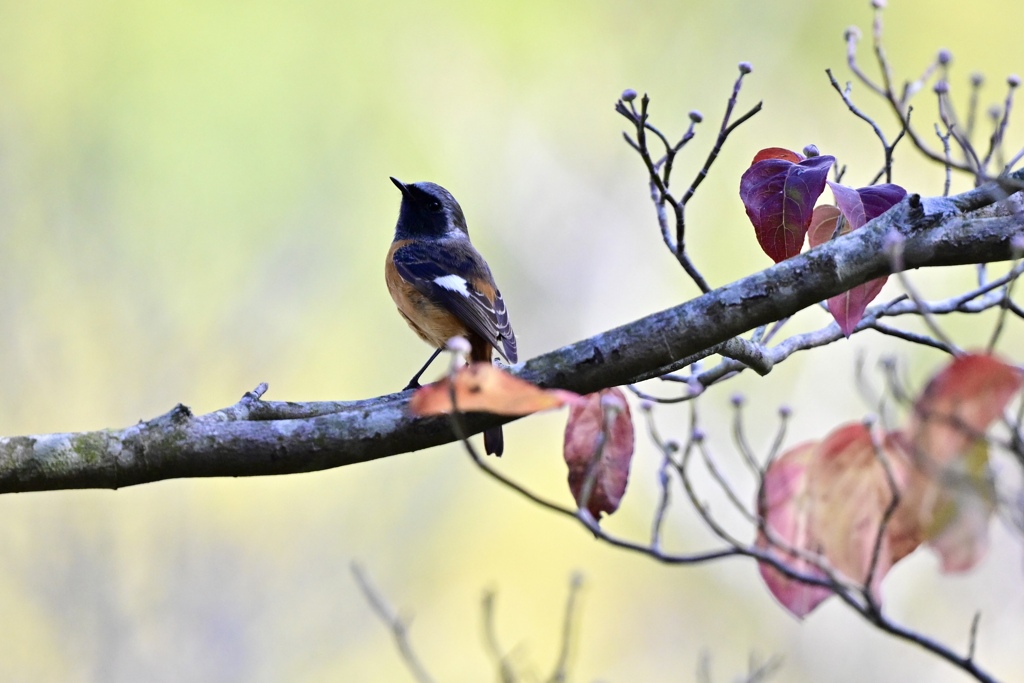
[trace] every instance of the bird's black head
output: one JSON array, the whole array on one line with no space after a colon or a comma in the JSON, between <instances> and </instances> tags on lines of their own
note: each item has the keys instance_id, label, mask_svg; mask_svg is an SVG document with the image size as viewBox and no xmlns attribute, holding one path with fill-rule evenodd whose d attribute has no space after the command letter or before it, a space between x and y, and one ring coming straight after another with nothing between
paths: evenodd
<instances>
[{"instance_id":1,"label":"bird's black head","mask_svg":"<svg viewBox=\"0 0 1024 683\"><path fill-rule=\"evenodd\" d=\"M433 237L468 235L468 231L465 218L461 208L453 196L444 188L436 184L428 182L405 184L391 176L391 180L402 193L402 201L396 231L396 238Z\"/></svg>"}]
</instances>

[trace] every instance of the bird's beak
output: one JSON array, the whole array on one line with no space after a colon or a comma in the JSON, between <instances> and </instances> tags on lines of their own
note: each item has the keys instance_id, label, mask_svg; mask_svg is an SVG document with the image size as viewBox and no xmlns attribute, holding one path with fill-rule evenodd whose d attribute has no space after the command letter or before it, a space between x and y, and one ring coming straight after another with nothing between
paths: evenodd
<instances>
[{"instance_id":1,"label":"bird's beak","mask_svg":"<svg viewBox=\"0 0 1024 683\"><path fill-rule=\"evenodd\" d=\"M400 181L394 177L390 177L390 179L397 188L402 192L403 196L408 195L408 191L407 186Z\"/></svg>"}]
</instances>

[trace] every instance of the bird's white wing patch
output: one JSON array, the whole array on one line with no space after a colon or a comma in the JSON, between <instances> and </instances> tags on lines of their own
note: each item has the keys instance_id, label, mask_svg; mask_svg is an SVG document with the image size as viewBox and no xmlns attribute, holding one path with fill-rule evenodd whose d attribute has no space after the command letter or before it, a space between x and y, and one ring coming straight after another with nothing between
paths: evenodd
<instances>
[{"instance_id":1,"label":"bird's white wing patch","mask_svg":"<svg viewBox=\"0 0 1024 683\"><path fill-rule=\"evenodd\" d=\"M470 296L467 283L465 279L455 274L450 274L434 278L433 282L439 286L450 291L456 292L467 298Z\"/></svg>"}]
</instances>

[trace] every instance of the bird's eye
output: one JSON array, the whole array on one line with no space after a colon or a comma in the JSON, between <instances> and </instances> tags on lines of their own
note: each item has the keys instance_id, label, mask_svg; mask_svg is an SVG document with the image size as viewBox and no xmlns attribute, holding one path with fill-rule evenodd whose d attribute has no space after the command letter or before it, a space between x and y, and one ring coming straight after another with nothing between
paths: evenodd
<instances>
[{"instance_id":1,"label":"bird's eye","mask_svg":"<svg viewBox=\"0 0 1024 683\"><path fill-rule=\"evenodd\" d=\"M442 206L441 202L435 199L431 199L427 204L427 208L430 212L435 213L440 213L442 210Z\"/></svg>"}]
</instances>

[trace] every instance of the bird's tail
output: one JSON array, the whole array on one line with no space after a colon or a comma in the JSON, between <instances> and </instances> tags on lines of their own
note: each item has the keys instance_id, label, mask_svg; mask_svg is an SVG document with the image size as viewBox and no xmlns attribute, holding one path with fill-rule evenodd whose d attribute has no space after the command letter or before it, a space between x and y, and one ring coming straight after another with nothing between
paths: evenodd
<instances>
[{"instance_id":1,"label":"bird's tail","mask_svg":"<svg viewBox=\"0 0 1024 683\"><path fill-rule=\"evenodd\" d=\"M501 457L504 445L503 440L503 432L501 426L484 431L484 438L485 451L489 454L493 454L497 457Z\"/></svg>"},{"instance_id":2,"label":"bird's tail","mask_svg":"<svg viewBox=\"0 0 1024 683\"><path fill-rule=\"evenodd\" d=\"M503 452L504 444L502 428L499 426L485 431L483 435L485 448L486 453L501 457ZM474 362L492 362L492 349L491 345L481 340L474 340L471 347L470 360Z\"/></svg>"}]
</instances>

